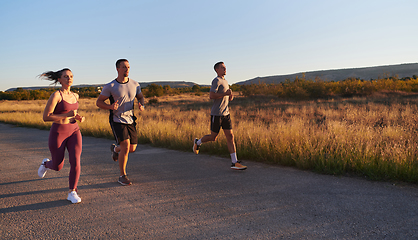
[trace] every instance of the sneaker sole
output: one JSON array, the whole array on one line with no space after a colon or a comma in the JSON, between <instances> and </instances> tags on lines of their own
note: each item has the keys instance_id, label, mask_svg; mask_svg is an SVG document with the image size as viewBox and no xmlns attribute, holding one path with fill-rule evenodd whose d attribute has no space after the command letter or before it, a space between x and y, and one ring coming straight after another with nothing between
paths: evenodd
<instances>
[{"instance_id":1,"label":"sneaker sole","mask_svg":"<svg viewBox=\"0 0 418 240\"><path fill-rule=\"evenodd\" d=\"M242 168L231 167L231 169L236 170L246 170L247 168L248 167Z\"/></svg>"},{"instance_id":2,"label":"sneaker sole","mask_svg":"<svg viewBox=\"0 0 418 240\"><path fill-rule=\"evenodd\" d=\"M193 147L193 151L195 154L199 154L199 150L197 144L196 145L196 141L195 139Z\"/></svg>"},{"instance_id":3,"label":"sneaker sole","mask_svg":"<svg viewBox=\"0 0 418 240\"><path fill-rule=\"evenodd\" d=\"M195 146L193 146L193 152L196 154L200 153L199 152L199 150L197 150L196 151Z\"/></svg>"},{"instance_id":4,"label":"sneaker sole","mask_svg":"<svg viewBox=\"0 0 418 240\"><path fill-rule=\"evenodd\" d=\"M44 178L46 174L46 170L42 170L41 170L42 166L38 169L38 175L40 178ZM43 173L41 171L45 171ZM45 169L45 167L43 168Z\"/></svg>"},{"instance_id":5,"label":"sneaker sole","mask_svg":"<svg viewBox=\"0 0 418 240\"><path fill-rule=\"evenodd\" d=\"M131 183L127 184L120 181L117 182L124 186L128 186L133 184Z\"/></svg>"},{"instance_id":6,"label":"sneaker sole","mask_svg":"<svg viewBox=\"0 0 418 240\"><path fill-rule=\"evenodd\" d=\"M67 198L67 200L71 202L72 204L76 204L81 203L81 200L79 201L74 202L71 200Z\"/></svg>"}]
</instances>

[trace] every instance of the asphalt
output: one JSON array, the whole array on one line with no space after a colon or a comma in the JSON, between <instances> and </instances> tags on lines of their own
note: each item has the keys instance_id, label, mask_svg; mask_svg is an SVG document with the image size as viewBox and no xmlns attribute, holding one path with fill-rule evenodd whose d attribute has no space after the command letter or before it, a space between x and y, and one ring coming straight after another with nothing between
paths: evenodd
<instances>
[{"instance_id":1,"label":"asphalt","mask_svg":"<svg viewBox=\"0 0 418 240\"><path fill-rule=\"evenodd\" d=\"M0 124L0 239L418 239L418 189L417 185L369 181L364 179L323 175L291 168L268 165L250 161L243 162L249 167L244 171L230 170L230 159L152 147L148 145L139 145L137 151L129 156L128 173L133 185L124 187L118 184L118 166L111 158L109 148L111 140L83 136L82 170L79 185L79 194L82 199L81 204L72 204L67 200L69 164L67 160L62 170L58 172L49 170L43 180L37 176L37 170L43 158L51 156L48 149L48 131Z\"/></svg>"}]
</instances>

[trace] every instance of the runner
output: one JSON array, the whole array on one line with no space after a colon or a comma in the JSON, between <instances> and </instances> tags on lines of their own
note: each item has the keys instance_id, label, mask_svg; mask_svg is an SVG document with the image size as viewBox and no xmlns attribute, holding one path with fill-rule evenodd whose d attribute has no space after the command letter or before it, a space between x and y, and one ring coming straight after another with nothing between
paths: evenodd
<instances>
[{"instance_id":1,"label":"runner","mask_svg":"<svg viewBox=\"0 0 418 240\"><path fill-rule=\"evenodd\" d=\"M76 120L82 122L86 119L77 113L79 94L70 91L73 81L73 75L70 69L65 68L57 72L49 71L40 75L40 78L46 79L61 84L61 89L55 92L50 96L43 113L43 118L44 122L53 121L50 131L48 143L51 154L51 160L47 158L43 159L42 163L38 170L38 174L40 178L44 177L48 168L59 172L64 164L64 156L66 147L69 154L70 169L69 178L69 191L67 199L73 203L77 203L81 202L81 198L77 195L77 186L80 175L80 158L82 150L82 137Z\"/></svg>"},{"instance_id":2,"label":"runner","mask_svg":"<svg viewBox=\"0 0 418 240\"><path fill-rule=\"evenodd\" d=\"M214 65L214 69L218 76L212 81L212 85L210 91L210 99L214 99L213 105L211 111L211 122L210 126L211 130L211 134L203 136L201 139L195 139L194 141L193 150L195 154L199 154L200 144L211 141L215 141L219 133L221 126L223 130L227 140L228 149L230 153L232 164L230 169L240 170L244 170L248 168L243 165L237 160L236 149L232 127L229 109L229 101L233 101L233 96L232 91L229 87L227 80L225 79L226 71L226 67L223 62L219 62Z\"/></svg>"},{"instance_id":3,"label":"runner","mask_svg":"<svg viewBox=\"0 0 418 240\"><path fill-rule=\"evenodd\" d=\"M144 110L144 98L139 83L129 78L129 74L130 66L128 60L124 59L119 59L116 63L116 69L118 74L117 78L104 86L101 93L96 101L96 105L100 108L110 110L109 121L117 144L110 145L113 161L119 161L120 176L118 182L122 185L130 185L132 184L126 173L126 167L128 159L128 154L135 151L138 143L136 125L134 113L134 101L137 97L140 112ZM108 104L104 101L108 99L110 100L110 104Z\"/></svg>"}]
</instances>

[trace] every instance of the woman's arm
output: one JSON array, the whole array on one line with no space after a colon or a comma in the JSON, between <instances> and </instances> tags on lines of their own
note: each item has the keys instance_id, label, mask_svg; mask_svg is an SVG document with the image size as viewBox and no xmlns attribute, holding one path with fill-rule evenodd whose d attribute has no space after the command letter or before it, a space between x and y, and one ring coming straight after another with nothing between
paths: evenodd
<instances>
[{"instance_id":1,"label":"woman's arm","mask_svg":"<svg viewBox=\"0 0 418 240\"><path fill-rule=\"evenodd\" d=\"M78 111L76 111L75 119L79 121L79 122L83 122L85 121L85 117L78 114ZM76 97L77 103L79 99L79 95L76 93L74 93Z\"/></svg>"}]
</instances>

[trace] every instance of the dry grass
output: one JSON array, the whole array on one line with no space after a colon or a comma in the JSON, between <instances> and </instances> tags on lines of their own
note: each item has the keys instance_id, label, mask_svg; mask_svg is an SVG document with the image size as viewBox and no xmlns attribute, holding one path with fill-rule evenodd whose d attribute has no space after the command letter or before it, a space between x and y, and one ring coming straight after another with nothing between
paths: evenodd
<instances>
[{"instance_id":1,"label":"dry grass","mask_svg":"<svg viewBox=\"0 0 418 240\"><path fill-rule=\"evenodd\" d=\"M397 180L418 183L417 138L417 101L412 95L405 99L401 96L389 97L385 95L370 99L360 98L323 101L288 102L269 97L260 97L248 98L238 97L230 104L238 155L239 158L297 167L303 169L308 169L327 174L341 174L352 173L373 179L386 180ZM191 151L192 139L209 133L209 118L211 103L208 98L208 93L199 96L192 94L185 94L178 96L167 96L158 98L158 103L146 106L146 111L137 114L138 120L139 139L141 143L149 143L159 146L187 151ZM46 101L4 101L0 103L0 121L29 126L37 126L41 128L49 128L49 124L42 123L42 112ZM83 134L92 136L112 138L108 121L108 111L100 110L95 106L95 99L81 99L79 112L86 117L86 122L80 124ZM214 154L228 156L225 137L221 133L217 142L202 145L201 153Z\"/></svg>"}]
</instances>

